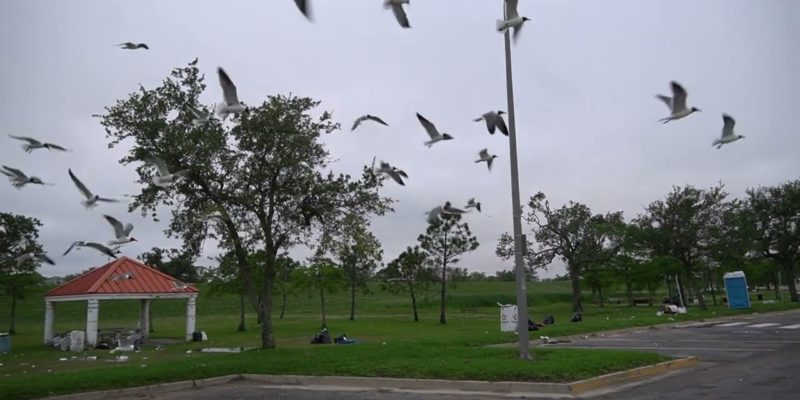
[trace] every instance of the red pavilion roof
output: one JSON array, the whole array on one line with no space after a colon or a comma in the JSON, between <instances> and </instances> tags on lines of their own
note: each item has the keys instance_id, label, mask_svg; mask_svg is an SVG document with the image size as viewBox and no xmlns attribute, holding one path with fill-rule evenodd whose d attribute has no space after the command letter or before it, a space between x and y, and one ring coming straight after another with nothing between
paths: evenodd
<instances>
[{"instance_id":1,"label":"red pavilion roof","mask_svg":"<svg viewBox=\"0 0 800 400\"><path fill-rule=\"evenodd\" d=\"M173 277L133 259L124 256L105 265L91 270L51 290L45 294L46 297L94 294L165 294L198 293L198 289L182 282Z\"/></svg>"}]
</instances>

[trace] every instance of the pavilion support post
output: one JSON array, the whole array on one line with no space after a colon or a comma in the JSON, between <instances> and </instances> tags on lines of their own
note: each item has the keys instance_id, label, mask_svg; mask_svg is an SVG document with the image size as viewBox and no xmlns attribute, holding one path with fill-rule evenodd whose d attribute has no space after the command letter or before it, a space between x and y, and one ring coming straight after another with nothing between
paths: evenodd
<instances>
[{"instance_id":1,"label":"pavilion support post","mask_svg":"<svg viewBox=\"0 0 800 400\"><path fill-rule=\"evenodd\" d=\"M140 319L139 324L140 334L144 337L148 337L150 330L150 321L149 317L150 313L150 307L151 299L141 299L140 302Z\"/></svg>"},{"instance_id":2,"label":"pavilion support post","mask_svg":"<svg viewBox=\"0 0 800 400\"><path fill-rule=\"evenodd\" d=\"M54 335L54 319L55 303L51 301L46 301L45 317L44 326L44 343L49 344L52 339Z\"/></svg>"},{"instance_id":3,"label":"pavilion support post","mask_svg":"<svg viewBox=\"0 0 800 400\"><path fill-rule=\"evenodd\" d=\"M193 333L195 332L196 312L196 296L192 296L187 299L186 320L186 341L191 341L193 337Z\"/></svg>"},{"instance_id":4,"label":"pavilion support post","mask_svg":"<svg viewBox=\"0 0 800 400\"><path fill-rule=\"evenodd\" d=\"M98 324L99 310L99 300L95 299L89 299L87 302L87 315L86 338L86 345L89 347L95 347L97 343Z\"/></svg>"}]
</instances>

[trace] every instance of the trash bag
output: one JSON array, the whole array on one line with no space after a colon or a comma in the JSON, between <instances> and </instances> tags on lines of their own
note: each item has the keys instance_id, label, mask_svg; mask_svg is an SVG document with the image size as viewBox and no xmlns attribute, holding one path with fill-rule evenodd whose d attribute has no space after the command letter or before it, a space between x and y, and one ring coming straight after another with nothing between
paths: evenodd
<instances>
[{"instance_id":1,"label":"trash bag","mask_svg":"<svg viewBox=\"0 0 800 400\"><path fill-rule=\"evenodd\" d=\"M342 334L341 336L334 338L334 343L337 344L354 344L357 342L348 338L347 338L345 334Z\"/></svg>"},{"instance_id":2,"label":"trash bag","mask_svg":"<svg viewBox=\"0 0 800 400\"><path fill-rule=\"evenodd\" d=\"M551 325L555 323L555 318L550 314L549 314L544 318L543 323L545 325Z\"/></svg>"},{"instance_id":3,"label":"trash bag","mask_svg":"<svg viewBox=\"0 0 800 400\"><path fill-rule=\"evenodd\" d=\"M582 322L582 314L579 312L575 312L571 318L571 322Z\"/></svg>"},{"instance_id":4,"label":"trash bag","mask_svg":"<svg viewBox=\"0 0 800 400\"><path fill-rule=\"evenodd\" d=\"M202 336L202 332L198 331L196 331L192 333L192 340L198 342L203 340Z\"/></svg>"},{"instance_id":5,"label":"trash bag","mask_svg":"<svg viewBox=\"0 0 800 400\"><path fill-rule=\"evenodd\" d=\"M531 320L529 318L528 321L528 331L536 331L539 329L537 324Z\"/></svg>"},{"instance_id":6,"label":"trash bag","mask_svg":"<svg viewBox=\"0 0 800 400\"><path fill-rule=\"evenodd\" d=\"M311 344L331 344L332 340L330 335L327 330L328 329L323 329L322 331L315 335L311 342Z\"/></svg>"}]
</instances>

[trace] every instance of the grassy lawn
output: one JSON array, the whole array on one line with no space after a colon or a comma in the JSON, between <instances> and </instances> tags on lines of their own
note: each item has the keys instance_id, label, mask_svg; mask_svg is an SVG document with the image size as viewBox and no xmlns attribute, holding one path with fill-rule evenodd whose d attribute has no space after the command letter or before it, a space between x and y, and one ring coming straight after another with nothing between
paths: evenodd
<instances>
[{"instance_id":1,"label":"grassy lawn","mask_svg":"<svg viewBox=\"0 0 800 400\"><path fill-rule=\"evenodd\" d=\"M140 353L123 353L130 358L125 362L113 362L114 355L100 349L74 354L42 346L43 299L40 294L32 294L18 306L17 334L12 338L13 352L0 355L0 398L28 399L49 395L201 378L238 373L372 376L493 380L549 381L570 381L661 361L664 357L644 352L571 349L536 349L534 363L518 361L514 350L483 347L487 345L515 341L516 335L499 332L498 303L514 302L513 282L469 282L459 284L449 297L448 324L438 325L438 304L432 299L421 301L421 322L413 323L407 298L391 296L374 288L374 295L358 296L356 319L350 322L348 297L344 292L329 297L328 327L333 337L345 333L360 344L346 346L310 345L309 341L320 326L318 299L306 293L299 293L289 299L286 318L274 320L278 349L267 351L254 350L238 354L208 354L198 352L203 347L259 347L259 333L254 314L247 313L247 332L234 332L238 322L238 297L231 295L213 297L206 295L202 285L198 303L198 328L207 332L210 341L201 343L181 343L184 333L185 300L158 300L153 303L153 339L178 339L177 343L165 345L157 349L151 340ZM532 319L541 320L546 313L555 315L556 324L532 333L532 339L540 335L559 336L736 314L788 309L797 306L788 303L756 304L750 311L733 311L719 305L703 312L694 308L673 320L655 315L656 307L608 305L602 309L587 303L583 323L569 323L570 297L567 281L528 285ZM100 302L100 327L135 327L139 303L131 301ZM85 328L85 303L58 303L56 311L56 331ZM464 307L478 307L478 313L462 313ZM7 320L0 318L0 326L7 327ZM86 356L97 356L97 361L86 360ZM0 309L7 310L7 304L0 301Z\"/></svg>"}]
</instances>

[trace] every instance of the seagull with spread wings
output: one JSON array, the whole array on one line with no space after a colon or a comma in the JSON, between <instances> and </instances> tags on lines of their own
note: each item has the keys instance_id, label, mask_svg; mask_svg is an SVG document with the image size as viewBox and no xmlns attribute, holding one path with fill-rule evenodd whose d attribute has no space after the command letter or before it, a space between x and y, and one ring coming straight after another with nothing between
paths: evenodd
<instances>
[{"instance_id":1,"label":"seagull with spread wings","mask_svg":"<svg viewBox=\"0 0 800 400\"><path fill-rule=\"evenodd\" d=\"M673 96L671 97L659 94L655 96L667 105L671 111L671 115L668 117L660 119L659 121L665 124L670 121L680 119L690 115L695 112L701 110L695 107L687 108L686 104L687 94L686 90L678 83L671 80L670 85Z\"/></svg>"},{"instance_id":2,"label":"seagull with spread wings","mask_svg":"<svg viewBox=\"0 0 800 400\"><path fill-rule=\"evenodd\" d=\"M406 28L411 28L408 19L402 4L410 4L410 0L386 0L384 3L384 7L388 9L391 8L395 16L397 21L401 27Z\"/></svg>"},{"instance_id":3,"label":"seagull with spread wings","mask_svg":"<svg viewBox=\"0 0 800 400\"><path fill-rule=\"evenodd\" d=\"M454 138L446 133L440 133L434 124L421 115L422 114L416 113L417 117L429 136L431 140L424 142L424 146L425 145L430 148L434 144L441 141L446 140L451 140Z\"/></svg>"},{"instance_id":4,"label":"seagull with spread wings","mask_svg":"<svg viewBox=\"0 0 800 400\"><path fill-rule=\"evenodd\" d=\"M74 184L83 195L87 199L80 202L84 207L88 209L92 208L96 206L98 202L119 202L115 199L101 197L91 192L75 175L69 168L68 171L69 175Z\"/></svg>"},{"instance_id":5,"label":"seagull with spread wings","mask_svg":"<svg viewBox=\"0 0 800 400\"><path fill-rule=\"evenodd\" d=\"M372 121L379 123L385 126L389 126L387 123L380 118L379 117L368 114L361 116L355 120L352 126L351 131L353 131L358 127L359 127L361 123L369 120Z\"/></svg>"},{"instance_id":6,"label":"seagull with spread wings","mask_svg":"<svg viewBox=\"0 0 800 400\"><path fill-rule=\"evenodd\" d=\"M108 242L108 246L117 246L132 242L138 240L133 237L129 235L134 228L133 225L129 223L123 226L123 224L118 220L108 215L104 215L104 217L112 226L114 230L115 235L115 239Z\"/></svg>"},{"instance_id":7,"label":"seagull with spread wings","mask_svg":"<svg viewBox=\"0 0 800 400\"><path fill-rule=\"evenodd\" d=\"M712 146L716 146L717 149L719 149L725 144L731 143L743 138L746 136L738 135L734 134L733 129L734 129L735 121L731 116L727 114L722 114L724 124L721 137L713 141Z\"/></svg>"},{"instance_id":8,"label":"seagull with spread wings","mask_svg":"<svg viewBox=\"0 0 800 400\"><path fill-rule=\"evenodd\" d=\"M223 93L224 102L217 104L215 112L224 121L229 114L238 114L244 111L247 108L239 101L237 93L237 88L227 73L220 67L217 69L219 80Z\"/></svg>"},{"instance_id":9,"label":"seagull with spread wings","mask_svg":"<svg viewBox=\"0 0 800 400\"><path fill-rule=\"evenodd\" d=\"M22 145L22 147L27 153L31 153L34 150L44 148L50 150L67 151L71 151L63 147L52 143L42 142L36 139L30 137L9 135L11 138L27 142L27 143Z\"/></svg>"}]
</instances>

